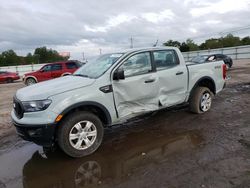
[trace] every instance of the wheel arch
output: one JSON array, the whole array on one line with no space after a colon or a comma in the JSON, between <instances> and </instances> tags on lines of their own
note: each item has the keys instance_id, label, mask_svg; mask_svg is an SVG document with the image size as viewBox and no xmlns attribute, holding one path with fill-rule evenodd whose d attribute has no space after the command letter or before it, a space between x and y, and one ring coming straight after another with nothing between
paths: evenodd
<instances>
[{"instance_id":1,"label":"wheel arch","mask_svg":"<svg viewBox=\"0 0 250 188\"><path fill-rule=\"evenodd\" d=\"M189 98L188 102L193 94L194 90L198 87L205 87L209 88L211 92L215 95L216 95L216 86L215 81L210 77L207 76L200 78L195 84L191 90L189 97Z\"/></svg>"},{"instance_id":2,"label":"wheel arch","mask_svg":"<svg viewBox=\"0 0 250 188\"><path fill-rule=\"evenodd\" d=\"M61 76L65 76L73 74L69 72L65 72L64 74L63 72Z\"/></svg>"},{"instance_id":3,"label":"wheel arch","mask_svg":"<svg viewBox=\"0 0 250 188\"><path fill-rule=\"evenodd\" d=\"M37 78L34 76L28 75L30 76L25 77L24 79L24 83L25 83L27 79L32 78L37 82L38 82Z\"/></svg>"},{"instance_id":4,"label":"wheel arch","mask_svg":"<svg viewBox=\"0 0 250 188\"><path fill-rule=\"evenodd\" d=\"M60 113L63 117L60 121L63 121L64 118L68 116L72 113L82 111L86 111L91 112L99 117L100 119L103 123L104 127L110 126L112 122L110 114L106 107L99 103L91 101L86 101L78 103L77 103L70 106L64 110Z\"/></svg>"}]
</instances>

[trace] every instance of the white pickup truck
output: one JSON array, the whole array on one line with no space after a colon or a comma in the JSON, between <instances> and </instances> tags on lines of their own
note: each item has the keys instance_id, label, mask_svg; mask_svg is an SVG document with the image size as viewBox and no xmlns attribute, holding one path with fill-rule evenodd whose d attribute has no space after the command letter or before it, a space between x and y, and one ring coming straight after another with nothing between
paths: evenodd
<instances>
[{"instance_id":1,"label":"white pickup truck","mask_svg":"<svg viewBox=\"0 0 250 188\"><path fill-rule=\"evenodd\" d=\"M222 90L225 84L226 72L225 64L221 61L211 63L195 64L190 63L186 64L179 49L171 47L156 48L132 49L116 53L104 54L92 62L88 63L79 69L72 75L63 77L29 86L18 90L14 98L14 107L11 114L13 122L16 127L18 133L23 139L28 140L47 147L57 143L65 153L73 157L81 157L93 153L101 144L103 137L104 128L129 119L140 114L161 109L183 103L189 103L191 111L197 113L203 113L209 110L211 106L213 96Z\"/></svg>"}]
</instances>

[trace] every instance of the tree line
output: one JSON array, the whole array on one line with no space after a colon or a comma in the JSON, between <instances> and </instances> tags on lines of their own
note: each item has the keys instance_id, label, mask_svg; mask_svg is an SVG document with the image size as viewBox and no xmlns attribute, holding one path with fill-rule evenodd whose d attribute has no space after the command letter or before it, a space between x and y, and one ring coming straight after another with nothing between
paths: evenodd
<instances>
[{"instance_id":1,"label":"tree line","mask_svg":"<svg viewBox=\"0 0 250 188\"><path fill-rule=\"evenodd\" d=\"M206 41L200 44L201 45L196 44L193 40L189 39L188 38L185 42L181 42L172 40L168 40L168 41L162 44L165 46L171 46L178 47L181 51L182 52L194 51L199 50L203 50L220 48L227 47L231 47L243 45L250 45L250 37L248 36L241 39L240 37L235 36L231 34L229 34L224 37L216 38L212 38L205 40Z\"/></svg>"},{"instance_id":2,"label":"tree line","mask_svg":"<svg viewBox=\"0 0 250 188\"><path fill-rule=\"evenodd\" d=\"M18 56L14 50L9 50L5 51L0 54L0 66L10 66L23 65L32 64L47 63L66 60L70 57L64 57L60 55L59 54L56 50L45 48L47 47L38 47L40 48L36 48L33 54L31 53L29 53L25 56Z\"/></svg>"},{"instance_id":3,"label":"tree line","mask_svg":"<svg viewBox=\"0 0 250 188\"><path fill-rule=\"evenodd\" d=\"M45 48L47 47L40 47L35 49L34 53L29 53L25 56L18 56L15 52L14 50L8 50L1 53L0 54L0 66L8 66L23 65L30 64L47 63L65 60L66 60L70 57L64 57L59 55L59 54L56 50ZM173 40L169 40L166 42L162 44L165 46L173 46L177 47L183 52L201 50L220 48L227 47L231 47L243 45L250 45L250 38L249 36L242 38L228 34L227 36L218 38L211 38L200 44L196 44L193 40L189 39L188 38L185 42L181 42Z\"/></svg>"}]
</instances>

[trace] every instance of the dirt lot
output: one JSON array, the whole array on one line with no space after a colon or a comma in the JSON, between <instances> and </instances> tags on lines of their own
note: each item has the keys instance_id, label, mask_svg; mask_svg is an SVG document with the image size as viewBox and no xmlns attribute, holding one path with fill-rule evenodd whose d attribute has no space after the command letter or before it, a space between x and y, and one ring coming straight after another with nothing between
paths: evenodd
<instances>
[{"instance_id":1,"label":"dirt lot","mask_svg":"<svg viewBox=\"0 0 250 188\"><path fill-rule=\"evenodd\" d=\"M16 89L23 87L23 83L5 84L0 85L0 183L0 187L105 187L152 187L215 188L226 188L230 187L239 188L250 188L250 61L235 61L234 66L228 73L231 77L224 91L217 95L209 112L201 115L196 115L189 112L187 107L164 110L136 120L132 122L106 130L105 139L99 150L92 155L81 159L70 159L58 150L47 152L43 151L41 147L22 141L18 139L13 128L10 124L9 114L12 106L12 97Z\"/></svg>"}]
</instances>

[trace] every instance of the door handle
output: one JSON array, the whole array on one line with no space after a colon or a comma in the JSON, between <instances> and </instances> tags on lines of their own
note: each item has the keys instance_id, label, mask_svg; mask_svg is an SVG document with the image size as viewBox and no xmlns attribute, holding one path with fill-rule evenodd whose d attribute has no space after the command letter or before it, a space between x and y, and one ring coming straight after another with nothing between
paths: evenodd
<instances>
[{"instance_id":1,"label":"door handle","mask_svg":"<svg viewBox=\"0 0 250 188\"><path fill-rule=\"evenodd\" d=\"M155 79L148 79L150 80L146 80L145 83L151 83L155 81Z\"/></svg>"},{"instance_id":2,"label":"door handle","mask_svg":"<svg viewBox=\"0 0 250 188\"><path fill-rule=\"evenodd\" d=\"M176 75L180 75L184 73L181 71L180 71L176 73Z\"/></svg>"}]
</instances>

